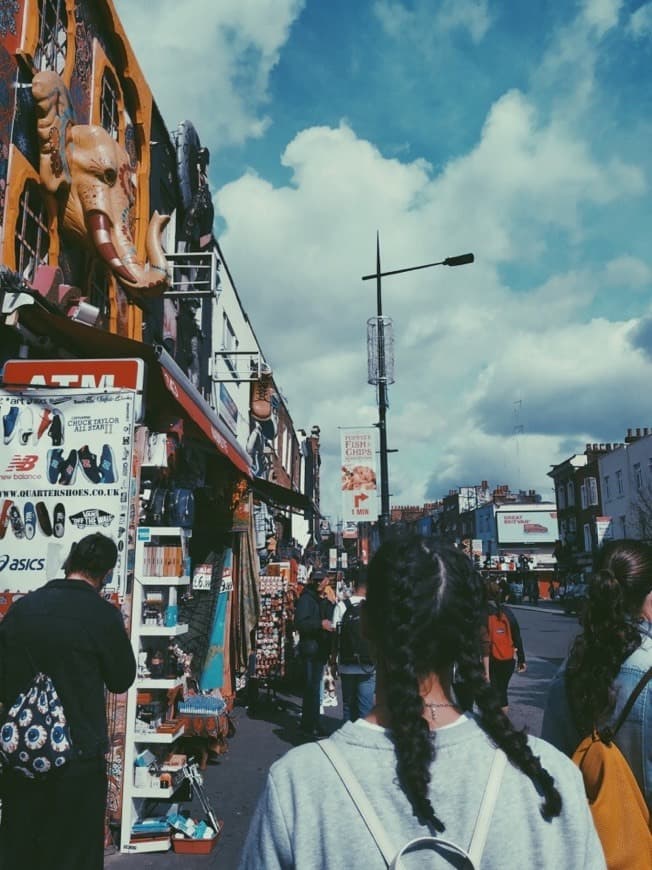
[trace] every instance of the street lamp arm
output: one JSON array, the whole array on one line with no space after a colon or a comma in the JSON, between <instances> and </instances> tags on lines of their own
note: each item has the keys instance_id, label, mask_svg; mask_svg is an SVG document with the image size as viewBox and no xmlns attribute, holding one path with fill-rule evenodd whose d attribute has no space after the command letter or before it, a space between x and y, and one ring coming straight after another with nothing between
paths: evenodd
<instances>
[{"instance_id":1,"label":"street lamp arm","mask_svg":"<svg viewBox=\"0 0 652 870\"><path fill-rule=\"evenodd\" d=\"M443 265L453 267L469 264L474 262L474 253L465 254L447 258L442 261L426 264L419 266L404 268L390 271L373 273L368 275L362 276L362 280L367 280L415 271L436 266Z\"/></svg>"}]
</instances>

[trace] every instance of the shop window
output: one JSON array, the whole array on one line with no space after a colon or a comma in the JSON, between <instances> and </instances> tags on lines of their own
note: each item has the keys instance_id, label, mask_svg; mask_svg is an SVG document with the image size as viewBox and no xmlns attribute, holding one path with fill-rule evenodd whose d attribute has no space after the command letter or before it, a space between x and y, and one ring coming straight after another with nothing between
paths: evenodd
<instances>
[{"instance_id":1,"label":"shop window","mask_svg":"<svg viewBox=\"0 0 652 870\"><path fill-rule=\"evenodd\" d=\"M105 69L102 77L100 103L100 124L116 141L119 136L119 115L120 95L119 88L114 76L109 69Z\"/></svg>"},{"instance_id":2,"label":"shop window","mask_svg":"<svg viewBox=\"0 0 652 870\"><path fill-rule=\"evenodd\" d=\"M60 75L64 72L67 50L67 36L68 18L65 6L65 0L39 0L39 35L34 57L34 63L37 70L52 70Z\"/></svg>"},{"instance_id":3,"label":"shop window","mask_svg":"<svg viewBox=\"0 0 652 870\"><path fill-rule=\"evenodd\" d=\"M38 265L47 264L50 241L47 210L38 185L33 181L28 181L20 197L18 215L15 233L15 256L16 270L28 281L32 280Z\"/></svg>"}]
</instances>

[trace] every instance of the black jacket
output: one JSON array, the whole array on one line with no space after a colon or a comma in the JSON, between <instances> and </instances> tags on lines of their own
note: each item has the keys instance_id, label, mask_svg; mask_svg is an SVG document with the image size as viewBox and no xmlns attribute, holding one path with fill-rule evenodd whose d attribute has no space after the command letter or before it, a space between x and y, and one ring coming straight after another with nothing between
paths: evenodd
<instances>
[{"instance_id":1,"label":"black jacket","mask_svg":"<svg viewBox=\"0 0 652 870\"><path fill-rule=\"evenodd\" d=\"M120 612L87 583L80 580L54 580L16 601L0 624L0 701L11 706L18 694L27 687L38 669L50 676L59 695L70 727L73 744L79 759L99 757L109 750L105 709L105 687L114 694L126 691L136 678L136 663Z\"/></svg>"},{"instance_id":2,"label":"black jacket","mask_svg":"<svg viewBox=\"0 0 652 870\"><path fill-rule=\"evenodd\" d=\"M321 658L322 635L323 631L321 625L322 618L319 594L315 585L306 585L296 604L294 619L294 623L300 637L299 650L302 656L312 658Z\"/></svg>"}]
</instances>

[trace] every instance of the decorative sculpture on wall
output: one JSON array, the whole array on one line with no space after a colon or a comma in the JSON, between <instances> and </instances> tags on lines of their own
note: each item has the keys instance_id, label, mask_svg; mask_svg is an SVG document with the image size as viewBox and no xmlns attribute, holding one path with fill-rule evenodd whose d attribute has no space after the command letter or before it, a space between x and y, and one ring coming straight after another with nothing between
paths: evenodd
<instances>
[{"instance_id":1,"label":"decorative sculpture on wall","mask_svg":"<svg viewBox=\"0 0 652 870\"><path fill-rule=\"evenodd\" d=\"M69 93L61 78L51 71L41 71L33 77L32 90L38 120L37 124L40 147L40 176L43 187L56 198L59 210L59 225L63 231L94 247L101 259L106 262L127 293L134 299L160 296L169 286L166 258L161 245L161 233L170 219L155 211L150 220L146 239L147 263L139 259L134 245L132 221L136 193L135 176L126 151L102 126L76 124Z\"/></svg>"}]
</instances>

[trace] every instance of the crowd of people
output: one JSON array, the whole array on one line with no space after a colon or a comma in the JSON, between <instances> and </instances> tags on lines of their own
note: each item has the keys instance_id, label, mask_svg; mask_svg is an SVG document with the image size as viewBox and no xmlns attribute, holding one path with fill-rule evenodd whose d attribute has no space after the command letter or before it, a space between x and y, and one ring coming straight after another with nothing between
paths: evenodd
<instances>
[{"instance_id":1,"label":"crowd of people","mask_svg":"<svg viewBox=\"0 0 652 870\"><path fill-rule=\"evenodd\" d=\"M359 602L338 603L328 617L313 604L322 631L331 635L354 604L361 605L359 619L373 669L374 690L370 710L368 675L359 664L356 682L344 687L347 670L340 670L346 703L344 723L327 740L309 741L291 750L271 767L242 854L240 869L363 866L367 868L411 867L484 867L524 866L540 868L652 868L652 841L649 836L629 847L627 864L607 862L580 770L570 758L581 740L617 718L631 695L633 702L625 723L613 737L640 787L648 834L652 794L652 688L652 546L640 542L616 541L603 546L582 621L582 631L550 689L541 739L514 728L508 715L507 685L515 669L526 670L521 630L512 609L505 606L499 585L488 583L463 552L448 544L418 536L398 535L384 542L372 559ZM318 603L320 577L303 594ZM319 710L313 696L311 711Z\"/></svg>"}]
</instances>

